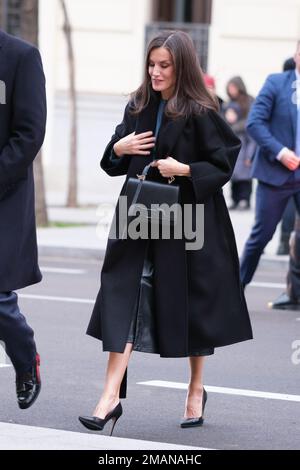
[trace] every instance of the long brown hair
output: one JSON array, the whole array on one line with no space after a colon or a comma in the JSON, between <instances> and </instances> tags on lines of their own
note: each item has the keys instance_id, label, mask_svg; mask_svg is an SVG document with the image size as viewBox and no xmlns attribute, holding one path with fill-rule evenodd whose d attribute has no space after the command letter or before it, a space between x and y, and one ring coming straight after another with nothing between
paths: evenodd
<instances>
[{"instance_id":1,"label":"long brown hair","mask_svg":"<svg viewBox=\"0 0 300 470\"><path fill-rule=\"evenodd\" d=\"M188 117L194 114L200 114L208 109L212 109L218 111L218 103L205 86L203 74L195 48L192 39L187 33L180 31L166 31L161 33L150 41L147 49L146 56L143 82L137 90L131 94L131 101L134 114L140 113L148 104L151 96L154 92L152 87L151 78L148 71L150 55L153 49L163 47L167 49L172 57L176 80L174 94L168 101L165 110L166 115L171 118Z\"/></svg>"},{"instance_id":2,"label":"long brown hair","mask_svg":"<svg viewBox=\"0 0 300 470\"><path fill-rule=\"evenodd\" d=\"M231 100L237 102L239 105L241 109L242 114L242 118L246 118L249 112L251 105L254 100L253 97L252 97L248 94L246 86L243 80L240 76L236 76L234 77L233 77L227 82L226 89L227 94ZM231 96L229 90L229 86L231 84L233 85L237 88L238 92L238 96L235 98Z\"/></svg>"}]
</instances>

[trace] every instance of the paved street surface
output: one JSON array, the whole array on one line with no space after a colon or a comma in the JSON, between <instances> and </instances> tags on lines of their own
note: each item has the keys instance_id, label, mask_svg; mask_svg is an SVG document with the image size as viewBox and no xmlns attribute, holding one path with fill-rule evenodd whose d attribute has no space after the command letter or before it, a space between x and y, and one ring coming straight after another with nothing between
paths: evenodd
<instances>
[{"instance_id":1,"label":"paved street surface","mask_svg":"<svg viewBox=\"0 0 300 470\"><path fill-rule=\"evenodd\" d=\"M180 429L179 422L183 412L188 376L188 358L161 358L157 355L133 352L128 373L128 398L122 401L124 412L116 426L113 438L108 437L110 426L101 433L86 432L76 418L81 414L91 414L101 392L108 352L102 353L102 343L84 334L98 289L101 262L41 257L40 262L45 277L42 283L19 292L21 306L35 332L42 363L43 388L39 399L30 410L20 411L16 404L13 367L0 367L0 448L20 448L26 442L32 448L77 448L167 448L165 443L171 445L218 449L300 449L300 366L292 362L293 342L300 339L300 312L268 310L267 303L281 293L284 284L285 272L280 263L262 266L246 292L256 340L219 349L207 360L205 372L205 385L208 391L205 425L200 429Z\"/></svg>"}]
</instances>

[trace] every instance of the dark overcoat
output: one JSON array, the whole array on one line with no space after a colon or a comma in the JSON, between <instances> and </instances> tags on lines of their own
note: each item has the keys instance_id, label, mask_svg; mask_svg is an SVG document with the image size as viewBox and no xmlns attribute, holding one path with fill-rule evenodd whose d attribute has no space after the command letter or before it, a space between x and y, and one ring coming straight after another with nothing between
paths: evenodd
<instances>
[{"instance_id":1,"label":"dark overcoat","mask_svg":"<svg viewBox=\"0 0 300 470\"><path fill-rule=\"evenodd\" d=\"M221 188L230 179L240 147L240 141L221 117L215 111L209 111L201 115L173 120L164 115L156 145L156 159L171 156L179 161L190 165L192 177L176 177L176 183L180 186L181 203L204 203L204 247L198 250L185 250L185 239L152 240L154 257L155 312L158 330L159 350L160 357L184 357L190 355L188 351L227 345L253 338L251 326L239 275L239 263L234 234ZM101 275L101 286L88 328L87 333L103 341L103 350L123 353L125 346L141 276L147 240L119 239L109 238ZM130 104L126 107L122 123L118 125L101 161L101 167L109 176L128 175L120 193L124 193L127 179L141 173L145 165L150 162L151 157L123 155L116 163L112 157L113 145L121 138L133 132L140 133L155 129L156 116L159 96L154 92L149 104L137 117L130 113ZM156 168L156 180L166 182L166 178L161 177Z\"/></svg>"},{"instance_id":2,"label":"dark overcoat","mask_svg":"<svg viewBox=\"0 0 300 470\"><path fill-rule=\"evenodd\" d=\"M253 159L256 149L256 145L255 141L251 138L246 129L246 125L247 119L241 115L240 105L235 101L231 101L223 106L223 115L228 108L232 108L237 112L238 116L238 120L230 126L236 135L241 141L241 149L238 156L233 173L232 177L232 181L244 181L251 180L251 163ZM254 98L248 95L249 101L249 107L253 104Z\"/></svg>"},{"instance_id":3,"label":"dark overcoat","mask_svg":"<svg viewBox=\"0 0 300 470\"><path fill-rule=\"evenodd\" d=\"M37 249L34 202L33 162L43 142L45 130L46 112L45 80L40 55L35 47L25 42L0 31L0 292L15 290L40 281L41 275L37 261Z\"/></svg>"}]
</instances>

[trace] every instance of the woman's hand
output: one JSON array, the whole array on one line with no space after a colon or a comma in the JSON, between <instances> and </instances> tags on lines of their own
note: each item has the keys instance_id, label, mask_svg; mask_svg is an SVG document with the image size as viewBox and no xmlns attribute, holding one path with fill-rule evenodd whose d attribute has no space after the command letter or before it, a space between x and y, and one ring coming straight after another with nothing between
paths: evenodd
<instances>
[{"instance_id":1,"label":"woman's hand","mask_svg":"<svg viewBox=\"0 0 300 470\"><path fill-rule=\"evenodd\" d=\"M150 166L157 167L160 173L163 177L165 177L169 178L173 176L191 176L190 169L189 165L184 164L169 156L165 159L161 159L153 161Z\"/></svg>"},{"instance_id":2,"label":"woman's hand","mask_svg":"<svg viewBox=\"0 0 300 470\"><path fill-rule=\"evenodd\" d=\"M233 124L237 122L238 120L238 116L236 112L231 108L229 108L225 113L225 117L227 121L229 124Z\"/></svg>"},{"instance_id":3,"label":"woman's hand","mask_svg":"<svg viewBox=\"0 0 300 470\"><path fill-rule=\"evenodd\" d=\"M150 149L154 148L155 142L155 138L152 131L148 131L137 135L136 136L134 132L122 138L114 144L113 148L115 153L119 157L125 155L150 155Z\"/></svg>"}]
</instances>

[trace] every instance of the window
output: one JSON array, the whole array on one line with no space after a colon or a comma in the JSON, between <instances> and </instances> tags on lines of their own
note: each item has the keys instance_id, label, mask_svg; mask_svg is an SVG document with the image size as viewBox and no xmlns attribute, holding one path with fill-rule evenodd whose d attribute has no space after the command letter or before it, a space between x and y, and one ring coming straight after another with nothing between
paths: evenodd
<instances>
[{"instance_id":1,"label":"window","mask_svg":"<svg viewBox=\"0 0 300 470\"><path fill-rule=\"evenodd\" d=\"M208 53L209 29L211 21L212 0L153 0L153 22L146 26L146 30L145 45L147 45L152 37L157 34L162 30L167 30L178 29L187 32L192 38L203 70L207 71Z\"/></svg>"},{"instance_id":2,"label":"window","mask_svg":"<svg viewBox=\"0 0 300 470\"><path fill-rule=\"evenodd\" d=\"M153 0L153 20L161 22L186 22L195 23L210 24L211 18L212 0Z\"/></svg>"}]
</instances>

